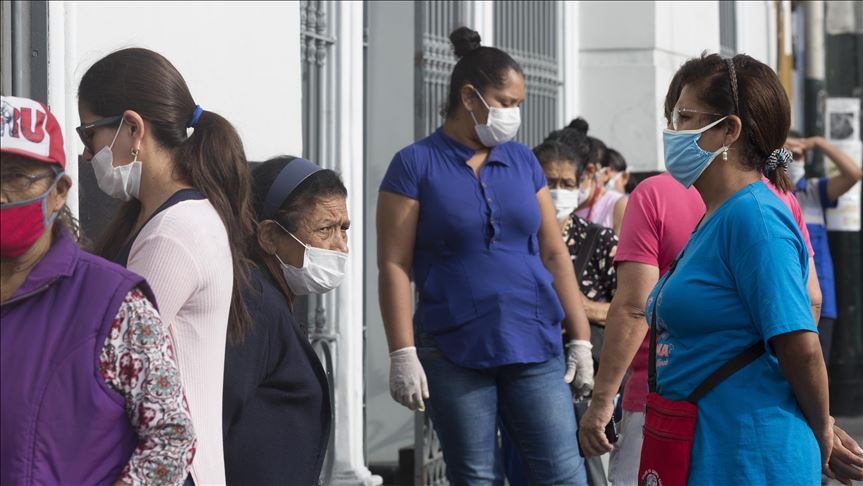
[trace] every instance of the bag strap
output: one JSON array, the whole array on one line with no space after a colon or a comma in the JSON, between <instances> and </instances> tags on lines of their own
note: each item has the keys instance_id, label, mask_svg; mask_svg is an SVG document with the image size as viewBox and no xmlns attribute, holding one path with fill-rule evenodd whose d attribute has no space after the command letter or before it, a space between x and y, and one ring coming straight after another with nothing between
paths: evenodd
<instances>
[{"instance_id":1,"label":"bag strap","mask_svg":"<svg viewBox=\"0 0 863 486\"><path fill-rule=\"evenodd\" d=\"M766 351L763 341L759 341L733 357L699 384L686 400L694 404L727 378L757 359ZM651 393L657 393L656 378L656 344L658 327L656 322L657 306L660 293L676 268L678 263L683 258L683 251L674 262L673 262L663 279L655 297L651 312L648 372L648 388Z\"/></svg>"},{"instance_id":2,"label":"bag strap","mask_svg":"<svg viewBox=\"0 0 863 486\"><path fill-rule=\"evenodd\" d=\"M760 357L766 351L765 346L763 341L760 340L742 352L732 358L698 385L694 391L686 398L688 402L695 403L703 397L716 386L739 370L746 366Z\"/></svg>"},{"instance_id":3,"label":"bag strap","mask_svg":"<svg viewBox=\"0 0 863 486\"><path fill-rule=\"evenodd\" d=\"M594 223L589 223L585 241L576 256L574 264L575 274L580 285L588 263L594 253L598 243L601 227Z\"/></svg>"}]
</instances>

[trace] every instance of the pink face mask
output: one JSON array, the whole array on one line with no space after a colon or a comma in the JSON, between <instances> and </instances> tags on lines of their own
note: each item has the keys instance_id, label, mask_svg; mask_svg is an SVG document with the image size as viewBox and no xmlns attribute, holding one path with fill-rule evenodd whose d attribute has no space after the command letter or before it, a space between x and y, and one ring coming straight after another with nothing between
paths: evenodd
<instances>
[{"instance_id":1,"label":"pink face mask","mask_svg":"<svg viewBox=\"0 0 863 486\"><path fill-rule=\"evenodd\" d=\"M7 204L0 205L0 258L7 259L17 258L26 253L58 216L56 211L47 216L47 198L62 176L61 172L44 194L28 200Z\"/></svg>"}]
</instances>

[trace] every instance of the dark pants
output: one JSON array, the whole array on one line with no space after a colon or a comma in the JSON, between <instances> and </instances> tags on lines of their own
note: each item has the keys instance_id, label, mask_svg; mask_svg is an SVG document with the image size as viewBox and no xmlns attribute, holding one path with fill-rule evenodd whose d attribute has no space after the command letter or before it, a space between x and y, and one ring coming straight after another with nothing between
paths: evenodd
<instances>
[{"instance_id":1,"label":"dark pants","mask_svg":"<svg viewBox=\"0 0 863 486\"><path fill-rule=\"evenodd\" d=\"M819 335L819 339L822 349L825 363L829 368L830 362L830 354L833 330L834 323L834 319L821 317L818 325Z\"/></svg>"}]
</instances>

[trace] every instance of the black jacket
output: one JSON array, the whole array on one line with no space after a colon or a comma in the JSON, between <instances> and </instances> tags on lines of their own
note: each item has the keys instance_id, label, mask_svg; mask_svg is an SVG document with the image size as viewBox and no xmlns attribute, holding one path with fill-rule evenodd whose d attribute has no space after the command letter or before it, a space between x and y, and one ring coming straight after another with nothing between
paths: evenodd
<instances>
[{"instance_id":1,"label":"black jacket","mask_svg":"<svg viewBox=\"0 0 863 486\"><path fill-rule=\"evenodd\" d=\"M241 344L228 344L226 349L223 406L223 425L226 478L229 485L317 485L328 444L332 421L329 387L325 371L311 345L294 320L287 301L266 269L254 269L250 276L251 286L245 293L245 302L252 319L252 328Z\"/></svg>"}]
</instances>

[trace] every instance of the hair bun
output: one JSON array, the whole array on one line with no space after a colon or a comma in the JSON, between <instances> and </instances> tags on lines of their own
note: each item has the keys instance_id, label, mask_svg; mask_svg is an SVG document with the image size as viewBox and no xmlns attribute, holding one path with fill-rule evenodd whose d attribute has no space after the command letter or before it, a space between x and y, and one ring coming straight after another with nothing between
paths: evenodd
<instances>
[{"instance_id":1,"label":"hair bun","mask_svg":"<svg viewBox=\"0 0 863 486\"><path fill-rule=\"evenodd\" d=\"M580 117L572 120L567 127L568 128L574 129L579 132L585 135L588 133L589 125L587 121Z\"/></svg>"},{"instance_id":2,"label":"hair bun","mask_svg":"<svg viewBox=\"0 0 863 486\"><path fill-rule=\"evenodd\" d=\"M449 38L453 46L454 53L457 58L462 58L481 47L481 38L479 33L467 27L463 26L453 31L450 35Z\"/></svg>"}]
</instances>

